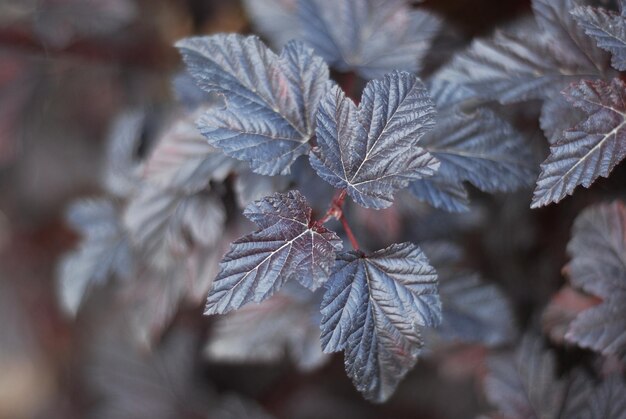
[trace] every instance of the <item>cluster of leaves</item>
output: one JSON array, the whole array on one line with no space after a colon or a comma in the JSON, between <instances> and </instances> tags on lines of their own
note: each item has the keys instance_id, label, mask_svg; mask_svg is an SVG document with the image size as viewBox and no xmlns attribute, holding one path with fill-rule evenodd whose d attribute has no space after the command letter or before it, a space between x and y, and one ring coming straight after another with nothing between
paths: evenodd
<instances>
[{"instance_id":1,"label":"cluster of leaves","mask_svg":"<svg viewBox=\"0 0 626 419\"><path fill-rule=\"evenodd\" d=\"M491 38L476 40L467 51L455 57L452 63L441 71L440 77L461 84L474 91L474 98L483 101L497 101L504 106L536 99L542 101L540 124L550 144L550 154L542 165L532 203L533 208L544 206L570 195L579 184L588 187L600 176L606 177L626 155L624 144L624 123L626 86L616 70L624 70L626 19L624 15L603 8L593 7L594 1L556 0L532 0L535 21L527 21L507 31L497 31ZM625 9L622 1L619 9Z\"/></svg>"},{"instance_id":2,"label":"cluster of leaves","mask_svg":"<svg viewBox=\"0 0 626 419\"><path fill-rule=\"evenodd\" d=\"M551 155L543 166L532 206L558 201L580 184L587 186L600 175L605 176L623 158L621 137L626 111L622 97L624 85L610 65L609 49L616 69L620 70L620 45L599 36L600 16L610 16L612 30L622 24L622 15L565 1L533 0L536 22L525 21L511 33L497 32L492 39L477 41L425 82L415 75L444 25L439 18L402 0L253 0L245 2L259 31L283 50L277 55L257 37L229 34L187 38L177 43L189 73L178 76L173 84L181 103L153 141L148 133L155 123L137 111L124 114L113 129L104 183L108 198L80 202L69 210L69 222L84 238L79 248L65 257L60 269L60 291L65 307L74 314L93 289L116 277L121 296L130 308L135 337L147 344L159 336L184 301L195 304L208 293L205 314L219 314L204 352L211 360L272 361L287 353L300 368L308 371L325 363L329 353L344 351L345 371L365 398L379 403L389 398L422 352L426 336L433 342L477 342L494 347L512 341L516 335L512 310L503 294L473 271L460 267L460 251L448 243L396 243L370 251L361 248L346 216L353 211L379 211L395 205L416 206L411 196L445 212L468 212L473 189L487 193L511 192L531 185L535 176L532 147L494 100L503 105L538 99L543 101L541 126L552 145ZM575 321L567 335L569 341L613 355L624 349L624 325L605 321L622 303L615 274L624 251L614 224L624 210L618 210L599 237L591 237L590 226L571 244L573 284L607 300ZM555 392L544 413L543 392L526 397L527 405L512 399L534 384L535 370L512 373L510 364L486 382L491 401L508 417L563 417L570 407L569 385L550 375ZM618 409L607 394L623 385L617 378L592 389L587 378L583 398ZM601 286L596 283L597 265L607 257L590 255L602 240L611 242L612 257ZM580 111L571 111L566 101L553 95L571 83L564 94ZM512 368L525 368L529 343ZM515 389L497 384L521 374ZM554 369L551 361L538 367L545 375ZM258 227L248 234L249 224L240 214ZM344 237L353 249L345 252Z\"/></svg>"}]
</instances>

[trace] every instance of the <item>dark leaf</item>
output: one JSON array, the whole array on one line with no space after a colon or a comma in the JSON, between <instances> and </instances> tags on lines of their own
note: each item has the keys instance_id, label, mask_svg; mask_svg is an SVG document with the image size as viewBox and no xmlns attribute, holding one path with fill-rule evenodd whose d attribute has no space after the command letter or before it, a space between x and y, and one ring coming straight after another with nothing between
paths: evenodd
<instances>
[{"instance_id":1,"label":"dark leaf","mask_svg":"<svg viewBox=\"0 0 626 419\"><path fill-rule=\"evenodd\" d=\"M243 3L254 28L271 42L274 47L281 47L288 43L290 40L299 38L300 30L300 25L296 14L297 0L244 0Z\"/></svg>"},{"instance_id":2,"label":"dark leaf","mask_svg":"<svg viewBox=\"0 0 626 419\"><path fill-rule=\"evenodd\" d=\"M361 206L380 209L391 205L396 191L407 186L410 181L433 175L440 163L421 147L421 138L433 127L435 110L425 87L418 78L407 73L394 72L379 80L371 81L365 88L358 108L337 86L333 86L323 100L318 114L317 147L310 156L311 164L321 177L336 188L345 189L352 199Z\"/></svg>"},{"instance_id":3,"label":"dark leaf","mask_svg":"<svg viewBox=\"0 0 626 419\"><path fill-rule=\"evenodd\" d=\"M133 241L146 255L153 266L164 268L174 259L188 255L194 244L209 245L215 243L222 233L226 216L224 207L220 199L210 193L204 192L189 195L183 193L166 191L145 184L131 200L124 215L124 221Z\"/></svg>"},{"instance_id":4,"label":"dark leaf","mask_svg":"<svg viewBox=\"0 0 626 419\"><path fill-rule=\"evenodd\" d=\"M484 192L510 192L530 184L533 176L533 161L530 148L523 136L493 112L487 109L479 109L467 115L455 107L440 110L438 114L438 122L434 130L425 135L419 144L440 162L439 170L433 177L417 181L410 189L417 198L425 200L438 208L455 211L467 209L467 195L462 184L465 180Z\"/></svg>"},{"instance_id":5,"label":"dark leaf","mask_svg":"<svg viewBox=\"0 0 626 419\"><path fill-rule=\"evenodd\" d=\"M577 7L573 12L574 16L588 35L595 39L599 47L612 53L612 66L618 70L622 71L626 71L626 18L616 13L603 9L591 7Z\"/></svg>"},{"instance_id":6,"label":"dark leaf","mask_svg":"<svg viewBox=\"0 0 626 419\"><path fill-rule=\"evenodd\" d=\"M568 253L572 259L566 269L569 275L572 285L603 299L603 303L584 311L573 321L566 336L567 341L605 354L626 355L626 270L626 207L620 202L595 206L585 211L577 219L573 229L573 236L568 246Z\"/></svg>"},{"instance_id":7,"label":"dark leaf","mask_svg":"<svg viewBox=\"0 0 626 419\"><path fill-rule=\"evenodd\" d=\"M390 397L401 379L414 365L423 343L419 331L419 326L436 327L441 321L441 307L437 291L437 274L419 248L411 243L396 244L368 255L355 251L340 255L321 305L322 319L322 344L325 352L344 351L346 371L359 391L368 399L378 402L384 401Z\"/></svg>"},{"instance_id":8,"label":"dark leaf","mask_svg":"<svg viewBox=\"0 0 626 419\"><path fill-rule=\"evenodd\" d=\"M571 85L564 93L567 100L587 115L586 119L578 123L575 127L568 130L551 146L550 155L542 165L542 172L539 177L531 206L535 208L562 200L566 195L570 195L579 184L588 187L600 176L607 177L612 170L626 155L626 116L626 84L619 79L615 79L609 83L602 80L594 81L582 81Z\"/></svg>"},{"instance_id":9,"label":"dark leaf","mask_svg":"<svg viewBox=\"0 0 626 419\"><path fill-rule=\"evenodd\" d=\"M426 11L411 9L405 0L298 0L298 13L303 37L331 66L342 72L354 71L367 79L379 78L394 70L417 72L421 69L421 64L440 28L440 19Z\"/></svg>"},{"instance_id":10,"label":"dark leaf","mask_svg":"<svg viewBox=\"0 0 626 419\"><path fill-rule=\"evenodd\" d=\"M193 193L206 188L211 180L221 182L240 163L226 156L218 150L211 146L201 134L195 124L195 119L209 108L205 107L175 120L161 136L156 146L144 166L143 175L147 181L161 188Z\"/></svg>"},{"instance_id":11,"label":"dark leaf","mask_svg":"<svg viewBox=\"0 0 626 419\"><path fill-rule=\"evenodd\" d=\"M553 353L546 351L541 341L534 337L526 336L515 354L495 356L489 360L489 371L484 383L486 395L489 402L496 407L503 418L510 419L557 419L566 393L566 383L556 377L556 360Z\"/></svg>"},{"instance_id":12,"label":"dark leaf","mask_svg":"<svg viewBox=\"0 0 626 419\"><path fill-rule=\"evenodd\" d=\"M68 212L68 223L83 236L80 247L64 257L59 268L58 277L58 285L61 302L65 310L72 314L76 313L85 297L93 286L102 284L113 276L123 279L131 278L134 271L134 259L128 238L121 224L118 211L113 202L105 199L80 201L72 205Z\"/></svg>"},{"instance_id":13,"label":"dark leaf","mask_svg":"<svg viewBox=\"0 0 626 419\"><path fill-rule=\"evenodd\" d=\"M290 166L297 157L307 153L310 149L308 142L315 132L315 117L320 99L325 94L329 71L322 59L314 55L312 51L301 43L291 42L284 48L281 56L274 55L257 37L246 37L239 35L215 35L208 37L188 38L177 43L190 72L195 78L198 85L205 90L223 95L227 105L225 109L209 111L198 122L200 129L211 145L220 148L229 156L249 162L255 172L268 175L287 174Z\"/></svg>"},{"instance_id":14,"label":"dark leaf","mask_svg":"<svg viewBox=\"0 0 626 419\"><path fill-rule=\"evenodd\" d=\"M238 173L234 183L234 188L238 204L243 208L252 202L277 192L281 192L287 188L289 184L289 177L281 176L269 176L259 175L249 170L245 170Z\"/></svg>"},{"instance_id":15,"label":"dark leaf","mask_svg":"<svg viewBox=\"0 0 626 419\"><path fill-rule=\"evenodd\" d=\"M590 396L587 406L576 418L585 419L626 419L626 388L622 378L618 375L612 375L597 387Z\"/></svg>"},{"instance_id":16,"label":"dark leaf","mask_svg":"<svg viewBox=\"0 0 626 419\"><path fill-rule=\"evenodd\" d=\"M533 0L533 8L537 25L526 22L520 28L506 32L498 31L492 38L475 41L466 53L456 57L448 68L443 70L441 77L455 83L465 84L473 89L480 97L497 100L504 104L508 104L533 99L549 98L572 82L585 78L590 79L604 77L609 73L607 69L608 61L605 53L594 45L578 26L569 12L576 4L571 0Z\"/></svg>"},{"instance_id":17,"label":"dark leaf","mask_svg":"<svg viewBox=\"0 0 626 419\"><path fill-rule=\"evenodd\" d=\"M304 372L318 367L329 358L322 352L320 344L319 311L319 296L315 294L296 296L281 292L257 305L250 305L219 318L214 325L213 332L206 347L206 354L211 360L230 362L276 362L282 360L287 353L292 361Z\"/></svg>"},{"instance_id":18,"label":"dark leaf","mask_svg":"<svg viewBox=\"0 0 626 419\"><path fill-rule=\"evenodd\" d=\"M297 191L292 191L285 194L278 193L249 205L243 214L259 226L260 230L236 240L220 265L221 269L214 283L214 287L208 297L205 314L223 314L238 308L249 302L260 302L270 297L288 281L294 279L311 290L318 288L329 276L335 256L335 252L343 247L337 235L312 221L311 210L303 196Z\"/></svg>"},{"instance_id":19,"label":"dark leaf","mask_svg":"<svg viewBox=\"0 0 626 419\"><path fill-rule=\"evenodd\" d=\"M439 289L443 310L443 320L441 326L433 332L447 340L480 343L490 346L501 345L512 341L516 334L515 320L511 305L503 293L497 286L482 279L479 274L460 267L461 250L452 244L438 242L425 245L424 249L432 264L437 270L440 284Z\"/></svg>"}]
</instances>

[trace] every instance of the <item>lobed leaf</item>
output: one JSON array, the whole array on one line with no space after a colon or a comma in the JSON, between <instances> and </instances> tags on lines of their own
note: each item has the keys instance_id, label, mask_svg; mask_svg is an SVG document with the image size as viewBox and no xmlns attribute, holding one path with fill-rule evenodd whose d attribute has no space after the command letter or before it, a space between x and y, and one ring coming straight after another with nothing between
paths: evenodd
<instances>
[{"instance_id":1,"label":"lobed leaf","mask_svg":"<svg viewBox=\"0 0 626 419\"><path fill-rule=\"evenodd\" d=\"M241 238L234 242L220 265L220 271L208 297L205 314L223 314L238 308L249 302L260 302L270 297L288 281L294 279L311 290L315 290L328 278L335 256L335 252L343 247L337 235L312 221L311 215L312 211L305 199L298 191L292 191L285 194L278 193L250 204L245 210L244 215L259 226L259 230Z\"/></svg>"},{"instance_id":2,"label":"lobed leaf","mask_svg":"<svg viewBox=\"0 0 626 419\"><path fill-rule=\"evenodd\" d=\"M497 31L493 37L475 41L465 53L456 57L449 66L441 72L441 77L454 83L466 85L476 92L479 97L490 100L498 100L502 105L535 99L548 99L571 83L582 78L593 79L608 76L608 57L601 49L597 48L578 26L572 15L563 11L569 11L577 4L572 0L533 0L533 8L536 24L526 22L518 29L505 32Z\"/></svg>"},{"instance_id":3,"label":"lobed leaf","mask_svg":"<svg viewBox=\"0 0 626 419\"><path fill-rule=\"evenodd\" d=\"M246 37L232 34L190 38L182 40L177 43L189 70L200 87L206 91L223 95L226 101L226 109L208 111L198 122L199 128L210 144L221 149L229 156L248 162L255 172L268 175L287 174L290 166L297 157L308 153L310 147L308 143L315 131L315 117L320 99L325 94L328 77L328 69L322 59L314 55L312 50L295 41L286 45L281 55L277 56L255 36Z\"/></svg>"},{"instance_id":4,"label":"lobed leaf","mask_svg":"<svg viewBox=\"0 0 626 419\"><path fill-rule=\"evenodd\" d=\"M345 189L350 197L361 206L378 209L391 206L394 192L407 186L410 181L434 174L440 163L420 146L420 139L433 127L435 110L425 87L418 78L407 73L393 72L382 79L370 82L365 88L361 102L358 107L336 86L332 87L322 101L318 115L317 146L310 155L311 164L321 178L337 188Z\"/></svg>"},{"instance_id":5,"label":"lobed leaf","mask_svg":"<svg viewBox=\"0 0 626 419\"><path fill-rule=\"evenodd\" d=\"M441 20L427 11L412 9L405 0L298 0L298 7L297 11L303 39L317 51L331 66L342 72L355 71L368 80L378 78L393 70L417 72L421 69L421 64L441 26Z\"/></svg>"},{"instance_id":6,"label":"lobed leaf","mask_svg":"<svg viewBox=\"0 0 626 419\"><path fill-rule=\"evenodd\" d=\"M335 270L329 282L321 306L322 344L325 352L345 351L345 366L348 374L357 388L369 400L381 402L389 398L402 378L414 365L423 343L418 328L422 326L435 327L441 322L441 307L437 291L437 275L420 249L412 243L395 244L370 254L355 251L339 255Z\"/></svg>"},{"instance_id":7,"label":"lobed leaf","mask_svg":"<svg viewBox=\"0 0 626 419\"><path fill-rule=\"evenodd\" d=\"M596 40L598 46L604 50L609 51L612 55L612 66L620 71L626 71L626 18L616 13L604 9L591 7L577 7L572 13L580 25L585 31L585 33Z\"/></svg>"},{"instance_id":8,"label":"lobed leaf","mask_svg":"<svg viewBox=\"0 0 626 419\"><path fill-rule=\"evenodd\" d=\"M132 276L134 272L134 258L128 238L120 222L118 211L113 202L105 199L80 201L72 205L68 212L68 223L83 236L83 241L78 249L66 255L60 265L58 275L58 290L63 307L69 313L76 314L82 302L93 286L103 283L114 276L124 279Z\"/></svg>"},{"instance_id":9,"label":"lobed leaf","mask_svg":"<svg viewBox=\"0 0 626 419\"><path fill-rule=\"evenodd\" d=\"M550 155L542 165L542 171L539 177L531 206L535 208L562 200L566 195L570 195L579 184L588 187L600 176L607 177L613 169L626 155L626 84L617 78L609 82L601 80L595 81L582 81L573 84L563 92L568 101L585 114L586 118L574 127L564 132L562 137L551 146Z\"/></svg>"},{"instance_id":10,"label":"lobed leaf","mask_svg":"<svg viewBox=\"0 0 626 419\"><path fill-rule=\"evenodd\" d=\"M571 260L566 269L569 275L572 285L603 299L603 303L584 311L572 322L566 335L566 340L581 346L606 354L622 355L626 354L626 311L624 304L626 297L626 206L618 201L611 204L604 204L593 207L582 213L577 219L573 229L573 236L567 247Z\"/></svg>"}]
</instances>

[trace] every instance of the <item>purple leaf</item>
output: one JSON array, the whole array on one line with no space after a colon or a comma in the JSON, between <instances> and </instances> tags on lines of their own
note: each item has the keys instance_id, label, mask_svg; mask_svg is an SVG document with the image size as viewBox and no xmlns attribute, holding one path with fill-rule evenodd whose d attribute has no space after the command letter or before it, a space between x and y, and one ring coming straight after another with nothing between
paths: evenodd
<instances>
[{"instance_id":1,"label":"purple leaf","mask_svg":"<svg viewBox=\"0 0 626 419\"><path fill-rule=\"evenodd\" d=\"M259 226L259 230L235 241L221 263L221 269L214 283L214 287L208 297L205 314L223 314L238 308L249 302L260 302L270 297L288 281L294 279L311 290L316 290L328 278L335 256L335 251L342 249L342 243L337 235L312 221L311 216L312 211L303 196L297 191L292 191L285 194L278 193L253 203L246 208L244 215Z\"/></svg>"},{"instance_id":2,"label":"purple leaf","mask_svg":"<svg viewBox=\"0 0 626 419\"><path fill-rule=\"evenodd\" d=\"M407 73L393 72L382 79L369 82L363 93L362 100L358 108L337 86L333 86L323 100L318 116L317 138L318 146L310 156L311 164L321 177L336 188L345 189L350 197L361 206L379 209L391 206L395 192L407 186L410 181L433 175L439 166L438 161L420 146L422 137L433 127L435 110L426 88L418 78Z\"/></svg>"},{"instance_id":3,"label":"purple leaf","mask_svg":"<svg viewBox=\"0 0 626 419\"><path fill-rule=\"evenodd\" d=\"M377 402L383 402L389 398L402 378L414 365L423 343L419 331L419 326L436 327L441 321L441 307L437 290L437 275L420 249L412 243L393 244L385 249L368 254L356 251L340 255L321 305L322 319L322 344L325 352L344 351L346 371L359 391L368 399Z\"/></svg>"}]
</instances>

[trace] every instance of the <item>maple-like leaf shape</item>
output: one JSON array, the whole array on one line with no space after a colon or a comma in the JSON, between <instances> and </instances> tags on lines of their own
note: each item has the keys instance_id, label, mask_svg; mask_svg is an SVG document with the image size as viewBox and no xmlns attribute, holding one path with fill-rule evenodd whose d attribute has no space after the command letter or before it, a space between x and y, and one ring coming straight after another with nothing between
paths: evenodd
<instances>
[{"instance_id":1,"label":"maple-like leaf shape","mask_svg":"<svg viewBox=\"0 0 626 419\"><path fill-rule=\"evenodd\" d=\"M441 20L427 11L411 9L405 0L299 0L297 10L303 38L310 45L333 67L340 71L354 71L367 79L378 78L393 70L416 72L420 70L422 59L427 53L441 26Z\"/></svg>"},{"instance_id":2,"label":"maple-like leaf shape","mask_svg":"<svg viewBox=\"0 0 626 419\"><path fill-rule=\"evenodd\" d=\"M337 188L346 190L349 196L361 206L380 209L391 205L396 191L407 186L410 181L433 175L439 166L438 161L420 146L420 140L434 125L435 109L426 88L418 78L408 73L393 72L380 79L367 83L358 107L336 86L332 87L322 101L318 115L317 146L310 155L311 164L321 178Z\"/></svg>"},{"instance_id":3,"label":"maple-like leaf shape","mask_svg":"<svg viewBox=\"0 0 626 419\"><path fill-rule=\"evenodd\" d=\"M321 323L323 348L325 352L345 351L344 357L346 370L356 387L369 400L383 402L391 396L401 379L414 365L423 343L419 331L419 326L435 327L441 322L441 307L437 291L437 274L421 250L412 243L393 244L385 249L367 255L357 250L339 255L335 270L328 283L321 307L322 319Z\"/></svg>"},{"instance_id":4,"label":"maple-like leaf shape","mask_svg":"<svg viewBox=\"0 0 626 419\"><path fill-rule=\"evenodd\" d=\"M289 42L278 57L255 36L223 35L189 38L177 43L189 70L202 89L223 95L226 102L226 108L208 112L198 122L199 127L211 145L220 148L229 156L249 162L255 172L268 175L287 174L290 166L296 158L308 152L310 148L308 142L315 133L315 117L320 100L326 90L328 78L328 68L322 59L313 54L313 50L296 41Z\"/></svg>"},{"instance_id":5,"label":"maple-like leaf shape","mask_svg":"<svg viewBox=\"0 0 626 419\"><path fill-rule=\"evenodd\" d=\"M593 81L583 81L573 84L563 92L567 100L586 115L586 119L564 133L551 147L549 156L542 166L542 171L539 177L531 206L535 208L562 200L566 195L570 195L579 184L588 187L600 176L607 177L616 165L626 157L626 84L618 78L609 82L601 80Z\"/></svg>"},{"instance_id":6,"label":"maple-like leaf shape","mask_svg":"<svg viewBox=\"0 0 626 419\"><path fill-rule=\"evenodd\" d=\"M205 107L178 118L162 133L156 146L144 165L143 170L143 177L150 183L164 189L170 189L192 193L206 188L211 180L222 182L234 168L241 163L225 155L209 144L196 127L195 120L209 108Z\"/></svg>"},{"instance_id":7,"label":"maple-like leaf shape","mask_svg":"<svg viewBox=\"0 0 626 419\"><path fill-rule=\"evenodd\" d=\"M610 73L607 54L596 46L577 24L569 12L578 4L572 0L533 0L533 9L536 23L526 22L515 30L497 31L493 37L474 41L466 52L456 57L450 65L441 72L441 77L452 82L464 84L472 88L479 97L497 100L503 104L513 103L534 99L544 99L549 98L572 82L585 78L589 79L605 77Z\"/></svg>"},{"instance_id":8,"label":"maple-like leaf shape","mask_svg":"<svg viewBox=\"0 0 626 419\"><path fill-rule=\"evenodd\" d=\"M596 40L598 46L612 54L612 66L618 70L622 71L626 71L626 18L620 14L600 8L596 8L587 6L574 9L573 14L585 32Z\"/></svg>"},{"instance_id":9,"label":"maple-like leaf shape","mask_svg":"<svg viewBox=\"0 0 626 419\"><path fill-rule=\"evenodd\" d=\"M586 292L597 296L603 299L603 303L584 311L572 322L566 335L566 340L576 344L605 354L622 355L626 354L626 206L621 202L617 201L611 204L603 204L592 207L584 212L577 218L573 230L573 236L568 246L568 253L572 259L565 270L568 274L572 284Z\"/></svg>"},{"instance_id":10,"label":"maple-like leaf shape","mask_svg":"<svg viewBox=\"0 0 626 419\"><path fill-rule=\"evenodd\" d=\"M81 303L92 287L103 283L114 276L124 279L131 277L134 271L134 258L128 238L121 223L118 210L112 201L104 199L80 201L72 205L68 212L68 223L84 237L79 249L65 256L60 264L58 276L59 284L59 294L62 305L69 313L74 314L78 311Z\"/></svg>"},{"instance_id":11,"label":"maple-like leaf shape","mask_svg":"<svg viewBox=\"0 0 626 419\"><path fill-rule=\"evenodd\" d=\"M270 297L289 280L294 279L311 290L317 289L329 276L335 257L335 251L342 249L342 243L336 234L317 224L311 219L312 211L305 199L298 191L291 191L285 194L278 193L248 205L244 212L245 216L258 225L260 229L233 242L229 252L225 255L220 265L220 271L214 282L214 286L208 297L205 314L223 314L238 308L249 302L260 302Z\"/></svg>"}]
</instances>

